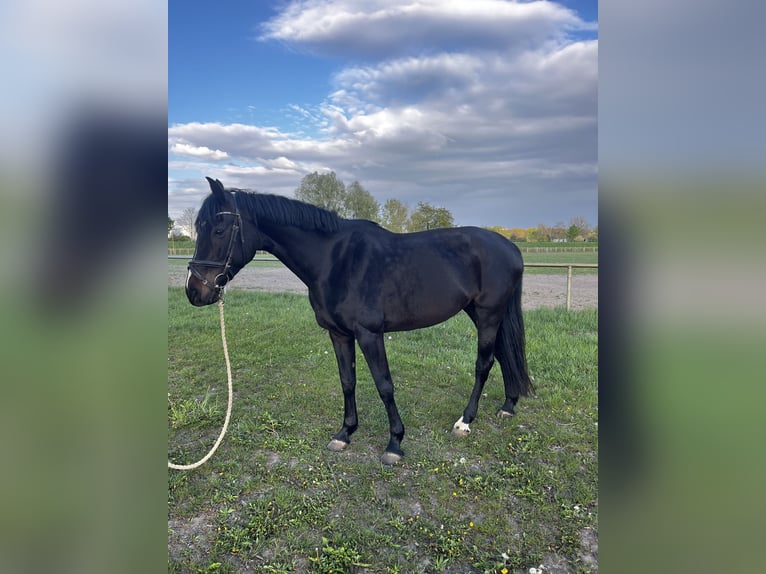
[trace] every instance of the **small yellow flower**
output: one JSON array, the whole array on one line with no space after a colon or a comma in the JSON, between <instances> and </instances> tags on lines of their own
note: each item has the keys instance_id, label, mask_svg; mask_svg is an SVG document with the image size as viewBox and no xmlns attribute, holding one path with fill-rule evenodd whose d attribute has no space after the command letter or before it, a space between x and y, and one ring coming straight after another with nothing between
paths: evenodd
<instances>
[{"instance_id":1,"label":"small yellow flower","mask_svg":"<svg viewBox=\"0 0 766 574\"><path fill-rule=\"evenodd\" d=\"M457 494L454 490L452 493L453 498L454 497L458 496L457 495Z\"/></svg>"},{"instance_id":2,"label":"small yellow flower","mask_svg":"<svg viewBox=\"0 0 766 574\"><path fill-rule=\"evenodd\" d=\"M501 574L508 574L508 569L504 567L501 571Z\"/></svg>"},{"instance_id":3,"label":"small yellow flower","mask_svg":"<svg viewBox=\"0 0 766 574\"><path fill-rule=\"evenodd\" d=\"M469 527L472 528L474 527L474 523L472 522L473 521L469 522Z\"/></svg>"}]
</instances>

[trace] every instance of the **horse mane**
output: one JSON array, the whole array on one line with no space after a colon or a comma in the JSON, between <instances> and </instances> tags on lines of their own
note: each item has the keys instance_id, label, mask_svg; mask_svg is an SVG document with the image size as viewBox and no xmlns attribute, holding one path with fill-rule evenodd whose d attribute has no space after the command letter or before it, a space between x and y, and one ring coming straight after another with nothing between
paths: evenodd
<instances>
[{"instance_id":1,"label":"horse mane","mask_svg":"<svg viewBox=\"0 0 766 574\"><path fill-rule=\"evenodd\" d=\"M227 191L236 192L236 201L241 212L253 214L257 221L267 221L276 225L293 226L310 231L333 232L337 231L342 219L334 212L300 201L279 195L265 194L234 188L227 188ZM211 218L220 208L211 194L203 204L200 210L199 218Z\"/></svg>"}]
</instances>

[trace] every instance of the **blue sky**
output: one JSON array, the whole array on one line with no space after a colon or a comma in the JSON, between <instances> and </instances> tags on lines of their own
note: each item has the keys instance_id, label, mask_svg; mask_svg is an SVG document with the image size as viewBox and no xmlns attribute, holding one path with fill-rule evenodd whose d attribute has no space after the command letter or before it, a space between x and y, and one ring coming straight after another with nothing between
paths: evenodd
<instances>
[{"instance_id":1,"label":"blue sky","mask_svg":"<svg viewBox=\"0 0 766 574\"><path fill-rule=\"evenodd\" d=\"M291 196L304 174L333 170L347 185L356 179L381 202L394 197L414 208L419 200L450 209L458 225L524 227L565 222L580 215L597 225L597 2L510 2L502 0L385 0L227 1L169 0L168 75L169 166L168 213L176 219L186 207L197 207L208 191L204 176L218 177L226 185Z\"/></svg>"}]
</instances>

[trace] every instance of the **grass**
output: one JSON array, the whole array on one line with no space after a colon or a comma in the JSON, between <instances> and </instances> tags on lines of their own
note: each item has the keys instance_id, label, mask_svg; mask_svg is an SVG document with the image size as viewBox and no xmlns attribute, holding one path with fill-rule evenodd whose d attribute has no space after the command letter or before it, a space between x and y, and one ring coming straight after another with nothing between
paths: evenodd
<instances>
[{"instance_id":1,"label":"grass","mask_svg":"<svg viewBox=\"0 0 766 574\"><path fill-rule=\"evenodd\" d=\"M504 400L499 368L493 369L470 438L456 440L448 433L470 395L476 340L472 323L461 315L433 328L387 335L387 348L400 411L407 430L404 462L391 469L378 462L388 438L387 418L360 352L357 397L361 425L346 452L332 453L324 448L342 420L342 398L330 338L316 325L306 296L232 291L227 295L226 326L234 379L234 407L229 432L213 458L198 471L168 473L168 571L173 572L237 572L246 569L261 572L511 572L545 563L567 564L573 573L596 570L586 542L597 536L597 312L539 309L526 313L529 364L538 389L536 397L521 400L514 418L502 421L493 415ZM226 402L226 384L216 307L191 308L181 289L169 288L168 440L170 460L184 464L201 458L213 443L223 421Z\"/></svg>"}]
</instances>

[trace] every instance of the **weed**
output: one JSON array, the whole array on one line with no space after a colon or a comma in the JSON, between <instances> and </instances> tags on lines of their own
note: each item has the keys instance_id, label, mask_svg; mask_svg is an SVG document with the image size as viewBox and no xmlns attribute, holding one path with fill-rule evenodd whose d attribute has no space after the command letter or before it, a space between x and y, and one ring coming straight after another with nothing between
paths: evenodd
<instances>
[{"instance_id":1,"label":"weed","mask_svg":"<svg viewBox=\"0 0 766 574\"><path fill-rule=\"evenodd\" d=\"M312 564L310 571L323 574L344 573L351 572L358 567L368 567L371 565L363 563L361 555L355 549L347 547L343 542L338 546L333 546L327 538L322 538L322 544L321 553L318 549L316 555L309 558Z\"/></svg>"}]
</instances>

